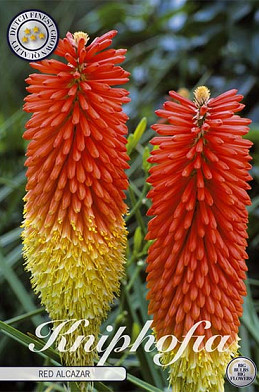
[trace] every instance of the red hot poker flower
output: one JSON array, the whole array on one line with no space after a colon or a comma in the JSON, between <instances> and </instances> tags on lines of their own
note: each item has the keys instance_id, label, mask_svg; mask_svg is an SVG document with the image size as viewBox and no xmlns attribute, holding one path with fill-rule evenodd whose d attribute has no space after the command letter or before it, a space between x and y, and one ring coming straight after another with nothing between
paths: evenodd
<instances>
[{"instance_id":1,"label":"red hot poker flower","mask_svg":"<svg viewBox=\"0 0 259 392\"><path fill-rule=\"evenodd\" d=\"M53 59L32 63L31 66L42 73L32 74L27 80L30 95L26 97L24 110L34 114L27 123L24 138L30 141L27 151L27 177L25 215L23 236L24 240L24 254L27 261L27 269L32 273L32 284L44 304L52 319L89 319L89 327L76 332L80 335L98 335L99 327L109 308L110 303L119 289L119 281L123 273L124 253L126 242L126 230L123 217L126 210L124 190L127 189L128 183L124 170L128 168L126 148L126 115L122 110L122 104L129 101L128 93L125 89L112 87L127 83L129 73L116 64L123 62L126 49L108 49L117 31L110 31L87 45L88 37L85 33L68 33L65 39L60 40L55 53L66 61L62 62ZM73 353L63 353L64 362L73 365L86 365L93 364L93 352L88 354L81 348ZM73 335L68 344L67 350L75 340Z\"/></svg>"},{"instance_id":2,"label":"red hot poker flower","mask_svg":"<svg viewBox=\"0 0 259 392\"><path fill-rule=\"evenodd\" d=\"M249 187L247 183L251 178L248 172L250 165L249 149L253 143L242 138L248 131L249 119L241 118L235 113L243 109L244 105L240 103L242 96L237 94L237 90L231 90L215 98L210 99L209 90L203 85L194 91L194 103L171 90L170 96L179 102L165 102L164 109L156 111L158 116L167 120L170 124L156 124L152 127L160 136L153 138L151 144L158 146L153 152L149 162L157 164L150 169L149 181L153 187L148 196L153 202L148 214L155 217L149 222L147 239L155 240L149 249L147 272L149 308L149 313L154 315L153 325L157 338L171 333L181 341L191 327L200 320L209 320L213 326L207 331L201 325L196 332L199 336L205 334L207 340L213 335L230 335L227 352L199 353L187 352L177 363L172 365L171 376L173 391L189 392L208 391L223 391L225 367L232 355L237 353L239 318L242 313L242 298L246 293L244 281L246 277L247 215L246 206L251 203L246 191Z\"/></svg>"}]
</instances>

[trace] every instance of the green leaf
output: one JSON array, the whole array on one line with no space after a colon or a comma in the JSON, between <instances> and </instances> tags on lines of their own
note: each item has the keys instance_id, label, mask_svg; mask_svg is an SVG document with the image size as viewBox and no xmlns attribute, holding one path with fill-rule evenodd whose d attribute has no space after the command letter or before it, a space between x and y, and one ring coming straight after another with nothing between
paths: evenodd
<instances>
[{"instance_id":1,"label":"green leaf","mask_svg":"<svg viewBox=\"0 0 259 392\"><path fill-rule=\"evenodd\" d=\"M56 383L47 382L41 383L43 382L39 382L39 385L43 386L42 392L43 390L44 392L44 390L49 392L53 391L64 392L68 392L67 389L68 388L63 387L60 385ZM46 389L45 390L44 385L48 387L48 389ZM38 388L37 391L38 392L39 392Z\"/></svg>"},{"instance_id":2,"label":"green leaf","mask_svg":"<svg viewBox=\"0 0 259 392\"><path fill-rule=\"evenodd\" d=\"M0 201L3 201L8 196L17 188L23 183L25 182L25 174L26 173L22 172L15 177L14 178L11 186L10 184L5 186L0 189Z\"/></svg>"},{"instance_id":3,"label":"green leaf","mask_svg":"<svg viewBox=\"0 0 259 392\"><path fill-rule=\"evenodd\" d=\"M129 156L133 150L137 145L141 138L145 130L147 125L147 121L146 117L143 117L137 126L133 134L129 135L128 139L127 148L127 152Z\"/></svg>"},{"instance_id":4,"label":"green leaf","mask_svg":"<svg viewBox=\"0 0 259 392\"><path fill-rule=\"evenodd\" d=\"M0 237L0 246L4 247L10 244L20 238L21 232L22 231L20 227L18 227L8 232Z\"/></svg>"},{"instance_id":5,"label":"green leaf","mask_svg":"<svg viewBox=\"0 0 259 392\"><path fill-rule=\"evenodd\" d=\"M21 321L23 321L36 315L43 313L45 310L44 308L40 308L30 312L23 314L19 316L14 317L5 321L5 323L9 325L12 324L17 323Z\"/></svg>"},{"instance_id":6,"label":"green leaf","mask_svg":"<svg viewBox=\"0 0 259 392\"><path fill-rule=\"evenodd\" d=\"M137 356L141 365L140 370L143 377L150 382L157 385L160 389L155 388L157 387L152 387L154 391L160 391L165 384L163 380L163 375L161 371L162 370L157 368L159 367L155 367L152 358L150 354L145 351L141 344L136 352ZM126 290L124 291L125 297L125 307L129 313L127 318L130 326L134 323L142 325L142 321L140 321L139 315L136 309L136 303L137 301L137 307L139 304L141 311L146 309L143 308L142 302L145 298L140 297L138 292L137 299L141 298L140 305L138 299L136 302L134 301L132 296ZM127 378L128 380L137 383L139 379L135 377L128 374ZM142 387L151 385L143 381ZM139 280L136 284L136 286L139 285ZM147 315L147 310L144 314ZM139 385L138 383L135 385Z\"/></svg>"},{"instance_id":7,"label":"green leaf","mask_svg":"<svg viewBox=\"0 0 259 392\"><path fill-rule=\"evenodd\" d=\"M34 311L36 307L35 306L33 301L31 297L28 293L23 285L13 270L6 262L0 248L0 266L3 274L6 280L9 284L17 298L20 302L26 312ZM41 317L35 315L32 319L34 323L36 326L42 322L42 321Z\"/></svg>"},{"instance_id":8,"label":"green leaf","mask_svg":"<svg viewBox=\"0 0 259 392\"><path fill-rule=\"evenodd\" d=\"M244 299L244 310L242 318L241 316L241 321L246 328L257 344L258 346L259 344L259 338L258 334L259 326L259 319L256 312L251 294L251 291L248 280L246 283L247 289L247 295Z\"/></svg>"},{"instance_id":9,"label":"green leaf","mask_svg":"<svg viewBox=\"0 0 259 392\"><path fill-rule=\"evenodd\" d=\"M0 322L0 329L3 333L12 338L21 344L27 347L27 349L30 342L34 344L36 350L40 350L45 344L45 342L41 342L23 333L11 326L1 321ZM54 361L58 364L60 363L60 359L58 354L51 348L49 348L42 352L36 352L36 355L37 354L44 357L44 358L48 357Z\"/></svg>"},{"instance_id":10,"label":"green leaf","mask_svg":"<svg viewBox=\"0 0 259 392\"><path fill-rule=\"evenodd\" d=\"M151 166L151 162L150 164L147 160L149 158L150 154L150 152L148 146L145 146L143 154L143 159L142 163L143 171L144 169L145 173L149 173L148 172Z\"/></svg>"},{"instance_id":11,"label":"green leaf","mask_svg":"<svg viewBox=\"0 0 259 392\"><path fill-rule=\"evenodd\" d=\"M143 237L142 234L141 228L138 226L135 231L134 236L134 253L137 254L140 250L142 242Z\"/></svg>"},{"instance_id":12,"label":"green leaf","mask_svg":"<svg viewBox=\"0 0 259 392\"><path fill-rule=\"evenodd\" d=\"M135 341L140 333L141 329L140 325L138 323L134 322L133 322L131 335L132 341Z\"/></svg>"},{"instance_id":13,"label":"green leaf","mask_svg":"<svg viewBox=\"0 0 259 392\"><path fill-rule=\"evenodd\" d=\"M112 392L112 389L111 389L103 383L101 382L95 382L94 385L97 391L100 392Z\"/></svg>"},{"instance_id":14,"label":"green leaf","mask_svg":"<svg viewBox=\"0 0 259 392\"><path fill-rule=\"evenodd\" d=\"M141 388L146 391L153 392L161 392L161 390L153 386L148 383L143 381L136 377L128 373L127 376L127 380Z\"/></svg>"}]
</instances>

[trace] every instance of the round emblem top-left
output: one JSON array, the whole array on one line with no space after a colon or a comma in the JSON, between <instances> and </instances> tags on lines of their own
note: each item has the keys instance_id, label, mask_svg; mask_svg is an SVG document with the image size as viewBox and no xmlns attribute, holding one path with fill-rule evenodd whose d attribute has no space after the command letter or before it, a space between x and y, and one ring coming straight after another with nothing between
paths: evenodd
<instances>
[{"instance_id":1,"label":"round emblem top-left","mask_svg":"<svg viewBox=\"0 0 259 392\"><path fill-rule=\"evenodd\" d=\"M13 18L8 27L7 36L8 43L12 51L21 58L28 61L36 61L41 60L49 56L55 49L58 43L59 35L57 25L51 16L40 10L27 10L20 13Z\"/></svg>"}]
</instances>

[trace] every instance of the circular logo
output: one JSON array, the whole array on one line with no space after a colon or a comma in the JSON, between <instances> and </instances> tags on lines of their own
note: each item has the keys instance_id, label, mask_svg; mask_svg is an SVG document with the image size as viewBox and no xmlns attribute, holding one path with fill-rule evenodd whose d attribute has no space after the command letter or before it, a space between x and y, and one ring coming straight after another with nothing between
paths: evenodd
<instances>
[{"instance_id":1,"label":"circular logo","mask_svg":"<svg viewBox=\"0 0 259 392\"><path fill-rule=\"evenodd\" d=\"M57 45L59 36L57 26L54 20L49 15L42 11L38 10L28 10L22 12L14 17L10 23L8 28L7 35L8 42L11 49L16 55L25 60L31 61L35 61L43 59L50 55L55 49Z\"/></svg>"},{"instance_id":2,"label":"circular logo","mask_svg":"<svg viewBox=\"0 0 259 392\"><path fill-rule=\"evenodd\" d=\"M246 387L253 383L255 379L257 371L256 366L252 360L248 358L244 357L237 357L230 361L227 367L226 372L226 376L229 382L233 385L237 387Z\"/></svg>"}]
</instances>

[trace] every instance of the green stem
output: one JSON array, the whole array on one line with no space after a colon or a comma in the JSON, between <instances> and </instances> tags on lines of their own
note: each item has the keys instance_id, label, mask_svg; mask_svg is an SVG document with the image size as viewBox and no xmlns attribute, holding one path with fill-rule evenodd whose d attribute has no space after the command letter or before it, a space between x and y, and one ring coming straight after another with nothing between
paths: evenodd
<instances>
[{"instance_id":1,"label":"green stem","mask_svg":"<svg viewBox=\"0 0 259 392\"><path fill-rule=\"evenodd\" d=\"M135 269L132 275L130 280L125 289L126 289L128 293L129 292L141 270L143 266L143 264L138 264Z\"/></svg>"},{"instance_id":2,"label":"green stem","mask_svg":"<svg viewBox=\"0 0 259 392\"><path fill-rule=\"evenodd\" d=\"M135 201L135 203L133 205L133 207L130 212L129 215L126 216L125 221L128 222L139 208L140 208L143 203L143 199L145 198L148 188L149 187L147 183L146 182L143 188L142 192L137 202L136 201L135 196L130 185L129 190L130 196L131 198L131 194L133 194L133 198Z\"/></svg>"},{"instance_id":3,"label":"green stem","mask_svg":"<svg viewBox=\"0 0 259 392\"><path fill-rule=\"evenodd\" d=\"M256 286L259 286L259 280L250 278L248 280L249 284Z\"/></svg>"},{"instance_id":4,"label":"green stem","mask_svg":"<svg viewBox=\"0 0 259 392\"><path fill-rule=\"evenodd\" d=\"M145 194L144 191L142 193L138 201L139 202L137 202L133 191L131 186L129 186L129 193L130 197L133 207L132 212L134 209L134 212L133 212L135 215L138 223L141 228L143 235L145 235L145 225L144 223L141 215L139 209L142 203L143 198ZM129 214L128 218L131 219L129 218L133 215ZM145 190L145 185L144 188ZM142 195L143 193L143 197ZM137 204L137 208L136 206Z\"/></svg>"}]
</instances>

